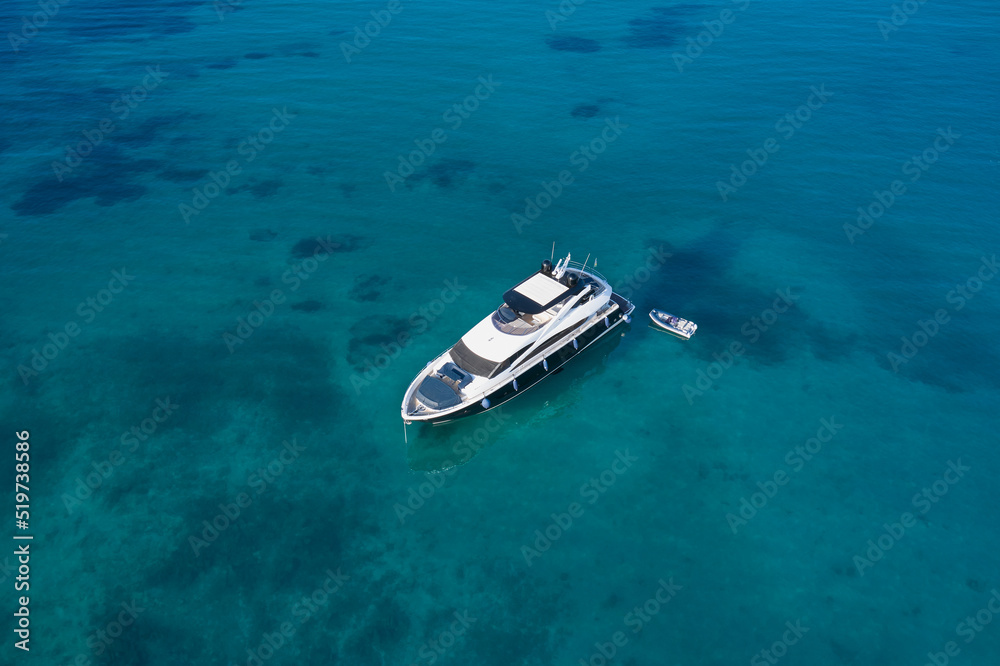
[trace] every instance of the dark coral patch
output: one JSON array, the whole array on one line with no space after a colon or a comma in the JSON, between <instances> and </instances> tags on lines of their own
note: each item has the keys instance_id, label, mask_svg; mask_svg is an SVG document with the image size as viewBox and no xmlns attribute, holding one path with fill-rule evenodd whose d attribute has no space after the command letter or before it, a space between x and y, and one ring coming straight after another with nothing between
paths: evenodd
<instances>
[{"instance_id":1,"label":"dark coral patch","mask_svg":"<svg viewBox=\"0 0 1000 666\"><path fill-rule=\"evenodd\" d=\"M589 104L579 104L572 110L571 115L576 118L590 118L596 116L600 110L597 105Z\"/></svg>"},{"instance_id":2,"label":"dark coral patch","mask_svg":"<svg viewBox=\"0 0 1000 666\"><path fill-rule=\"evenodd\" d=\"M160 177L171 182L184 183L198 181L208 173L208 169L193 169L169 168L160 172Z\"/></svg>"},{"instance_id":3,"label":"dark coral patch","mask_svg":"<svg viewBox=\"0 0 1000 666\"><path fill-rule=\"evenodd\" d=\"M582 53L590 53L599 51L601 47L599 43L595 40L571 36L550 36L545 40L549 47L555 50Z\"/></svg>"},{"instance_id":4,"label":"dark coral patch","mask_svg":"<svg viewBox=\"0 0 1000 666\"><path fill-rule=\"evenodd\" d=\"M291 254L293 258L300 259L309 257L319 253L330 252L330 250L323 241L321 237L316 238L306 238L299 241L292 247ZM331 247L334 245L331 243Z\"/></svg>"},{"instance_id":5,"label":"dark coral patch","mask_svg":"<svg viewBox=\"0 0 1000 666\"><path fill-rule=\"evenodd\" d=\"M268 242L274 239L278 234L270 229L264 228L252 230L249 234L249 239L255 241Z\"/></svg>"},{"instance_id":6,"label":"dark coral patch","mask_svg":"<svg viewBox=\"0 0 1000 666\"><path fill-rule=\"evenodd\" d=\"M325 254L347 252L352 252L368 245L368 241L365 237L348 234L334 235L327 234L303 239L297 242L291 249L291 254L294 259L302 259L319 254Z\"/></svg>"},{"instance_id":7,"label":"dark coral patch","mask_svg":"<svg viewBox=\"0 0 1000 666\"><path fill-rule=\"evenodd\" d=\"M348 296L353 300L365 302L377 300L381 294L378 288L388 282L388 278L378 275L362 275L355 278L355 283Z\"/></svg>"},{"instance_id":8,"label":"dark coral patch","mask_svg":"<svg viewBox=\"0 0 1000 666\"><path fill-rule=\"evenodd\" d=\"M350 663L375 663L385 658L388 663L398 663L405 651L406 645L405 639L411 628L412 623L409 615L398 602L391 598L383 598L374 605L365 622L344 645L346 661Z\"/></svg>"},{"instance_id":9,"label":"dark coral patch","mask_svg":"<svg viewBox=\"0 0 1000 666\"><path fill-rule=\"evenodd\" d=\"M174 127L191 118L198 117L194 114L183 112L175 114L154 116L146 120L129 132L113 135L112 139L115 143L124 144L131 148L144 147L156 141L163 130Z\"/></svg>"},{"instance_id":10,"label":"dark coral patch","mask_svg":"<svg viewBox=\"0 0 1000 666\"><path fill-rule=\"evenodd\" d=\"M308 300L292 304L291 307L294 310L306 312L315 312L323 308L323 304L319 301L315 300Z\"/></svg>"},{"instance_id":11,"label":"dark coral patch","mask_svg":"<svg viewBox=\"0 0 1000 666\"><path fill-rule=\"evenodd\" d=\"M229 69L235 67L237 62L236 58L230 57L206 65L207 68L214 69L222 70Z\"/></svg>"},{"instance_id":12,"label":"dark coral patch","mask_svg":"<svg viewBox=\"0 0 1000 666\"><path fill-rule=\"evenodd\" d=\"M66 16L69 31L74 37L92 41L139 41L189 32L197 28L198 24L191 20L188 15L201 8L202 0L173 0L169 2L149 3L129 2L124 5L118 0L93 0L82 4Z\"/></svg>"},{"instance_id":13,"label":"dark coral patch","mask_svg":"<svg viewBox=\"0 0 1000 666\"><path fill-rule=\"evenodd\" d=\"M283 184L283 181L275 179L267 180L252 185L249 190L254 197L258 199L271 196L277 192Z\"/></svg>"},{"instance_id":14,"label":"dark coral patch","mask_svg":"<svg viewBox=\"0 0 1000 666\"><path fill-rule=\"evenodd\" d=\"M250 192L255 198L259 199L271 196L277 192L283 184L283 181L276 179L270 179L258 182L253 182L236 187L229 188L225 191L230 195L245 192Z\"/></svg>"},{"instance_id":15,"label":"dark coral patch","mask_svg":"<svg viewBox=\"0 0 1000 666\"><path fill-rule=\"evenodd\" d=\"M171 65L170 74L171 76L180 77L191 79L200 77L199 66L191 63L178 63Z\"/></svg>"},{"instance_id":16,"label":"dark coral patch","mask_svg":"<svg viewBox=\"0 0 1000 666\"><path fill-rule=\"evenodd\" d=\"M471 161L458 159L445 159L429 167L428 172L434 183L440 187L447 187L451 186L454 180L466 177L475 168L475 164Z\"/></svg>"},{"instance_id":17,"label":"dark coral patch","mask_svg":"<svg viewBox=\"0 0 1000 666\"><path fill-rule=\"evenodd\" d=\"M409 179L408 186L412 183L418 183L428 176L434 184L442 188L448 188L467 177L475 168L475 163L469 160L448 158L440 161L430 166L422 173L416 174Z\"/></svg>"},{"instance_id":18,"label":"dark coral patch","mask_svg":"<svg viewBox=\"0 0 1000 666\"><path fill-rule=\"evenodd\" d=\"M348 346L348 360L351 365L358 370L363 370L372 363L374 358L380 354L384 354L383 347L398 343L399 336L403 333L411 333L411 327L407 319L383 315L373 315L361 320L350 328L351 339Z\"/></svg>"},{"instance_id":19,"label":"dark coral patch","mask_svg":"<svg viewBox=\"0 0 1000 666\"><path fill-rule=\"evenodd\" d=\"M50 172L23 193L11 207L18 216L42 215L51 213L76 200L94 197L99 206L112 206L120 202L133 201L144 195L147 189L132 180L143 173L163 169L163 163L156 160L135 160L130 158L119 148L106 143L96 147L86 160L60 182Z\"/></svg>"},{"instance_id":20,"label":"dark coral patch","mask_svg":"<svg viewBox=\"0 0 1000 666\"><path fill-rule=\"evenodd\" d=\"M629 21L629 34L625 39L626 43L633 48L663 48L672 46L689 31L685 17L701 10L705 5L689 4L683 4L670 7L653 7L652 15L633 19Z\"/></svg>"},{"instance_id":21,"label":"dark coral patch","mask_svg":"<svg viewBox=\"0 0 1000 666\"><path fill-rule=\"evenodd\" d=\"M277 49L282 56L297 56L315 58L320 56L320 53L316 51L319 45L315 43L307 42L297 42L283 45Z\"/></svg>"}]
</instances>

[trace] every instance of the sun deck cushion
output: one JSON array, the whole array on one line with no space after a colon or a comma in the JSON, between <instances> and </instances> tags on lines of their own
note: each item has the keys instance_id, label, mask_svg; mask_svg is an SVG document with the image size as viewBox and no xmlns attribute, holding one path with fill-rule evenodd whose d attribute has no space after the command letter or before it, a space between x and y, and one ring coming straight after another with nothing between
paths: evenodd
<instances>
[{"instance_id":1,"label":"sun deck cushion","mask_svg":"<svg viewBox=\"0 0 1000 666\"><path fill-rule=\"evenodd\" d=\"M472 376L453 363L448 362L443 365L439 371L439 375L446 377L452 381L461 389L472 380Z\"/></svg>"},{"instance_id":2,"label":"sun deck cushion","mask_svg":"<svg viewBox=\"0 0 1000 666\"><path fill-rule=\"evenodd\" d=\"M452 388L436 377L430 376L422 381L417 391L417 396L421 402L434 409L443 409L460 403L460 398Z\"/></svg>"},{"instance_id":3,"label":"sun deck cushion","mask_svg":"<svg viewBox=\"0 0 1000 666\"><path fill-rule=\"evenodd\" d=\"M560 301L579 292L583 287L582 283L578 283L574 288L563 284L549 275L538 272L509 290L504 295L504 300L508 307L519 313L538 314L550 308Z\"/></svg>"}]
</instances>

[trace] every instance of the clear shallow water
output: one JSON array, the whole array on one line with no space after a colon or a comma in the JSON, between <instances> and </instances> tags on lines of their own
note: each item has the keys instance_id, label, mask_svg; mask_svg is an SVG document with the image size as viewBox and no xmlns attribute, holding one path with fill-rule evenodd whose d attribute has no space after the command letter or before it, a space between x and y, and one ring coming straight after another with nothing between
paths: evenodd
<instances>
[{"instance_id":1,"label":"clear shallow water","mask_svg":"<svg viewBox=\"0 0 1000 666\"><path fill-rule=\"evenodd\" d=\"M615 658L624 664L745 664L767 648L788 664L920 664L955 640L955 663L993 663L1000 645L993 623L967 643L959 625L1000 587L992 493L996 470L998 281L988 279L971 298L950 295L997 252L997 10L987 2L926 3L885 41L879 29L891 5L751 3L680 73L674 57L730 4L583 4L552 31L542 3L403 5L371 43L346 62L340 45L385 5L247 3L177 3L151 9L124 3L66 4L25 44L0 48L5 118L0 143L4 383L0 398L8 429L32 431L32 652L17 659L61 665L82 654L99 664L248 663L248 648L268 663L371 663L596 664L621 630ZM550 251L553 240L630 290L639 315L626 335L591 351L498 415L403 434L397 412L403 390L422 365L465 332ZM648 329L644 313L656 305L700 323L690 343ZM106 118L116 126L60 183L51 167ZM392 191L384 174L439 129L446 140ZM510 220L565 170L575 179L530 225ZM863 235L844 232L896 179L907 188ZM724 201L717 184L766 145L779 148ZM906 364L890 358L939 309L949 318ZM915 518L874 567L858 560L906 511ZM912 500L960 459L969 469L932 505ZM35 376L20 373L69 323L80 328ZM912 163L949 127L957 137L914 182ZM622 132L592 159L573 155L617 120ZM38 5L16 2L3 7L4 30L16 31ZM661 580L682 586L656 614L633 612L663 589ZM482 77L493 84L466 119L447 112L476 91ZM100 638L133 600L141 610L110 644ZM239 318L257 322L255 300L268 317L239 345ZM727 370L711 364L735 342L744 350ZM147 435L159 400L180 405ZM798 620L809 630L785 650L778 643ZM95 467L112 473L77 504ZM772 321L777 289L798 299ZM220 191L205 187L232 162L238 167ZM813 453L823 420L842 426ZM104 295L114 270L125 273L125 288ZM811 102L795 129L776 123ZM198 190L207 206L183 219Z\"/></svg>"}]
</instances>

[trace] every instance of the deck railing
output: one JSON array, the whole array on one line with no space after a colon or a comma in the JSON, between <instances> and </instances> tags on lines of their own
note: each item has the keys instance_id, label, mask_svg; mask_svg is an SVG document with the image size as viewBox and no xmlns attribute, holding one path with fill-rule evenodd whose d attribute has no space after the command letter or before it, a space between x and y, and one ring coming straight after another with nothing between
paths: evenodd
<instances>
[{"instance_id":1,"label":"deck railing","mask_svg":"<svg viewBox=\"0 0 1000 666\"><path fill-rule=\"evenodd\" d=\"M606 277L591 266L589 266L584 269L583 264L579 262L571 260L568 264L568 267L577 271L582 271L595 276L606 282L608 282Z\"/></svg>"}]
</instances>

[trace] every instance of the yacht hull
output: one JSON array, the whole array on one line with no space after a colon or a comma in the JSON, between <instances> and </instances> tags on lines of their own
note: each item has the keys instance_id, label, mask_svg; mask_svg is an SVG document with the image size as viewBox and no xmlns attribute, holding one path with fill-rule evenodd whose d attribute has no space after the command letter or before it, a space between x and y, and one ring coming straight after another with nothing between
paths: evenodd
<instances>
[{"instance_id":1,"label":"yacht hull","mask_svg":"<svg viewBox=\"0 0 1000 666\"><path fill-rule=\"evenodd\" d=\"M621 325L629 320L634 308L633 303L613 292L612 297L619 306L603 320L599 320L589 328L576 336L575 341L571 339L546 355L543 359L524 369L509 381L490 392L484 399L470 404L458 410L443 415L420 418L412 416L405 421L409 423L414 422L441 424L490 411L508 402L542 381L599 340L620 329ZM517 381L517 389L513 386Z\"/></svg>"}]
</instances>

